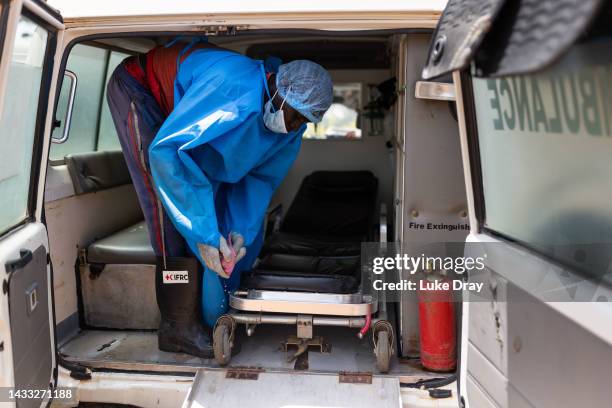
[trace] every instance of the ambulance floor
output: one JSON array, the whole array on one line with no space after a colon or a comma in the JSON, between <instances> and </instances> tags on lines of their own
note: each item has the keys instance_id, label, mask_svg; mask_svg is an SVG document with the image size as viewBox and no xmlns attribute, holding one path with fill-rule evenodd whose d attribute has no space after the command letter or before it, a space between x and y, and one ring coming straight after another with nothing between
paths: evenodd
<instances>
[{"instance_id":1,"label":"ambulance floor","mask_svg":"<svg viewBox=\"0 0 612 408\"><path fill-rule=\"evenodd\" d=\"M295 334L295 327L289 326L259 325L251 337L247 337L243 326L238 327L237 340L240 350L231 360L229 367L256 367L274 371L284 371L291 370L326 373L351 372L367 372L376 373L375 360L371 335L359 340L354 329L327 327L315 328L314 335L323 337L330 347L328 352L323 353L311 347L308 352L293 361L287 361L294 353L294 349L284 352L281 345L290 336ZM180 353L171 353L160 351L157 346L157 336L155 331L84 330L60 346L60 352L67 361L79 363L90 367L128 370L178 372L195 372L199 368L220 368L213 359L203 359ZM405 377L403 381L412 382L420 379L437 378L445 375L424 371L417 360L400 360L394 355L389 375Z\"/></svg>"}]
</instances>

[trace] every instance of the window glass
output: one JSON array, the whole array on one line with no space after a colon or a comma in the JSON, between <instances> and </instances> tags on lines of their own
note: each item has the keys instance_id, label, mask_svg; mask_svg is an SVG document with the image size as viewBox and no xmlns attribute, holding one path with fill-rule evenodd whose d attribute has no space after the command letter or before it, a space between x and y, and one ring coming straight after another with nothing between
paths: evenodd
<instances>
[{"instance_id":1,"label":"window glass","mask_svg":"<svg viewBox=\"0 0 612 408\"><path fill-rule=\"evenodd\" d=\"M86 45L78 44L71 51L66 68L77 75L77 85L68 139L65 143L52 145L50 153L51 160L62 160L67 153L87 152L96 150L98 121L105 82L108 51L101 48ZM55 118L62 120L62 125L54 130L53 138L60 138L64 130L64 124L70 85L70 81L66 78L63 82Z\"/></svg>"},{"instance_id":2,"label":"window glass","mask_svg":"<svg viewBox=\"0 0 612 408\"><path fill-rule=\"evenodd\" d=\"M0 162L0 231L5 231L27 217L28 213L27 207L36 119L44 60L48 36L47 32L31 20L22 16L18 23L14 46L10 62L6 92L5 91L3 111L0 116L0 145L3 153Z\"/></svg>"},{"instance_id":3,"label":"window glass","mask_svg":"<svg viewBox=\"0 0 612 408\"><path fill-rule=\"evenodd\" d=\"M333 102L320 123L316 124L309 123L303 137L307 139L360 139L362 136L362 132L357 123L362 101L362 87L360 83L346 83L344 84L334 84L333 90L334 96Z\"/></svg>"},{"instance_id":4,"label":"window glass","mask_svg":"<svg viewBox=\"0 0 612 408\"><path fill-rule=\"evenodd\" d=\"M608 267L612 237L612 91L612 56L609 52L612 40L589 42L576 46L555 66L539 74L495 79L473 79L474 91L487 227L531 246L579 269L602 274Z\"/></svg>"}]
</instances>

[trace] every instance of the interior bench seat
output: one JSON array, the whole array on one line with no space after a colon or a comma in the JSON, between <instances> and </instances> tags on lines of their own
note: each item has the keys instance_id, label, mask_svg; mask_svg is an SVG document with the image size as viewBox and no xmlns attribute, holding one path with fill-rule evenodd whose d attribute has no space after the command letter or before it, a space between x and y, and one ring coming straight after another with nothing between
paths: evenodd
<instances>
[{"instance_id":1,"label":"interior bench seat","mask_svg":"<svg viewBox=\"0 0 612 408\"><path fill-rule=\"evenodd\" d=\"M90 244L87 250L87 261L91 264L156 264L156 257L154 251L150 243L148 231L144 220L138 223L109 235Z\"/></svg>"},{"instance_id":2,"label":"interior bench seat","mask_svg":"<svg viewBox=\"0 0 612 408\"><path fill-rule=\"evenodd\" d=\"M79 269L84 322L85 326L95 328L151 330L158 328L160 317L155 294L156 257L150 243L148 231L145 222L141 221L96 241L89 245L86 256L87 263Z\"/></svg>"}]
</instances>

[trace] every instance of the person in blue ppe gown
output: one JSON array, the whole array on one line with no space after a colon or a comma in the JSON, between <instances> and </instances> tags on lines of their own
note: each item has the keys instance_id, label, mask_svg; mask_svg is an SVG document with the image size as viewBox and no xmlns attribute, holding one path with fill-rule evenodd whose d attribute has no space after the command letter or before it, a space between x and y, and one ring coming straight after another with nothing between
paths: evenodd
<instances>
[{"instance_id":1,"label":"person in blue ppe gown","mask_svg":"<svg viewBox=\"0 0 612 408\"><path fill-rule=\"evenodd\" d=\"M312 61L298 60L276 65L278 72L268 72L263 62L231 51L209 46L196 48L189 44L181 49L176 59L177 68L173 84L173 95L165 98L154 91L158 88L150 79L158 77L163 89L163 75L156 76L150 60L142 62L144 75L141 79L160 106L164 100L173 99L172 107L146 147L144 168L148 171L163 213L145 216L150 229L156 227L154 217L158 217L162 230L159 248L162 252L173 245L163 237L168 235L168 220L184 240L188 253L195 255L204 268L201 290L201 310L204 323L211 328L228 307L226 295L238 287L241 272L250 269L261 248L265 215L272 195L287 173L299 152L302 135L308 122L318 123L332 103L333 89L331 78L325 69ZM165 285L157 284L158 301L162 315L159 334L160 348L169 351L181 351L205 357L210 355L211 343L206 331L194 334L193 322L177 322L178 318L165 319L162 305L173 302L159 302L170 286L175 293L179 285ZM147 122L151 109L140 114L140 122ZM172 332L172 341L162 340L162 332ZM127 158L128 143L121 143ZM195 335L199 340L184 339ZM134 66L125 70L133 74ZM110 94L109 103L113 112Z\"/></svg>"}]
</instances>

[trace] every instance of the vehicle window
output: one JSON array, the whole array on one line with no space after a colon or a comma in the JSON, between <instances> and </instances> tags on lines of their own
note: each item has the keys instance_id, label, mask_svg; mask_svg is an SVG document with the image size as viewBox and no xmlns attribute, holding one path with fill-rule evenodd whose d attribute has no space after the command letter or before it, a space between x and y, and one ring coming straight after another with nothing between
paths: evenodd
<instances>
[{"instance_id":1,"label":"vehicle window","mask_svg":"<svg viewBox=\"0 0 612 408\"><path fill-rule=\"evenodd\" d=\"M541 74L491 79L474 79L473 83L479 143L486 221L486 227L533 247L559 260L588 272L603 273L608 267L612 237L612 146L612 90L608 87L612 79L612 57L609 51L612 41L607 40L581 44L575 47L561 62Z\"/></svg>"},{"instance_id":2,"label":"vehicle window","mask_svg":"<svg viewBox=\"0 0 612 408\"><path fill-rule=\"evenodd\" d=\"M6 90L3 108L0 118L0 145L4 153L0 162L0 232L3 232L25 219L28 215L28 199L32 161L33 145L43 66L48 37L48 32L31 20L22 16L18 23L13 52L11 56Z\"/></svg>"},{"instance_id":3,"label":"vehicle window","mask_svg":"<svg viewBox=\"0 0 612 408\"><path fill-rule=\"evenodd\" d=\"M362 104L362 87L360 83L347 83L343 84L334 84L333 91L334 97L333 102L320 123L316 124L309 123L307 128L303 136L306 139L360 139L362 136L362 132L357 123Z\"/></svg>"},{"instance_id":4,"label":"vehicle window","mask_svg":"<svg viewBox=\"0 0 612 408\"><path fill-rule=\"evenodd\" d=\"M72 50L68 59L66 69L71 71L77 76L77 85L72 117L67 142L59 144L53 144L50 153L50 159L54 161L62 160L66 154L106 150L120 149L119 141L114 129L106 101L106 84L114 69L128 54L83 44L77 44ZM62 120L62 125L54 130L53 138L60 138L64 131L64 120L67 107L70 85L70 81L64 80L62 86L55 118Z\"/></svg>"}]
</instances>

